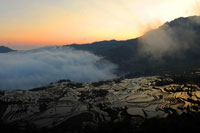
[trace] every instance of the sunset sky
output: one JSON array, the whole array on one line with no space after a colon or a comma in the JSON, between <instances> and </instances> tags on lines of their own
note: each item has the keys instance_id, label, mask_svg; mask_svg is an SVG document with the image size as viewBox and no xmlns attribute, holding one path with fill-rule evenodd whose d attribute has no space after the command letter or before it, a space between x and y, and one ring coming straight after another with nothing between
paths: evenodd
<instances>
[{"instance_id":1,"label":"sunset sky","mask_svg":"<svg viewBox=\"0 0 200 133\"><path fill-rule=\"evenodd\" d=\"M182 16L183 17L200 14L200 0L0 0L0 45L4 45L12 48L21 49L28 49L48 45L59 45L75 43L88 43L96 41L116 39L117 40L124 40L139 37L149 30L157 27L166 22Z\"/></svg>"}]
</instances>

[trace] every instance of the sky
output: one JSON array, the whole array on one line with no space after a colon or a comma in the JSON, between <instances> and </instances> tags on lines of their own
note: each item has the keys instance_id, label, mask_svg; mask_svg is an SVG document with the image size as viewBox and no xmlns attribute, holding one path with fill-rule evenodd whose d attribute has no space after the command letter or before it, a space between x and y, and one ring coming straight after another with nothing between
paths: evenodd
<instances>
[{"instance_id":1,"label":"sky","mask_svg":"<svg viewBox=\"0 0 200 133\"><path fill-rule=\"evenodd\" d=\"M30 49L48 45L59 45L76 43L80 44L89 43L96 41L117 39L115 40L124 40L138 37L150 30L158 27L164 23L172 20L178 17L184 17L196 15L200 15L200 0L0 0L0 45L4 45L16 49Z\"/></svg>"}]
</instances>

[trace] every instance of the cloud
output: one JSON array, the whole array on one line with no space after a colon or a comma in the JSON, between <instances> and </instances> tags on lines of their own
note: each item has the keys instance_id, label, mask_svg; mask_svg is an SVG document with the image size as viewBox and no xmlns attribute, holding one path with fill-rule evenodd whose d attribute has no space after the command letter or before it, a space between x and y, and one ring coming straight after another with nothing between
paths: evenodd
<instances>
[{"instance_id":1,"label":"cloud","mask_svg":"<svg viewBox=\"0 0 200 133\"><path fill-rule=\"evenodd\" d=\"M181 57L184 52L192 48L198 47L197 42L194 42L199 39L199 34L197 34L198 28L200 28L200 17L199 17L193 16L195 17L184 18L180 18L177 20L165 24L158 29L149 32L139 39L140 45L139 51L142 56L149 56L153 59L157 59L159 60L166 56L174 56L178 57L179 56Z\"/></svg>"},{"instance_id":2,"label":"cloud","mask_svg":"<svg viewBox=\"0 0 200 133\"><path fill-rule=\"evenodd\" d=\"M116 66L108 61L103 61L102 58L88 52L75 50L73 48L65 47L46 47L38 49L27 51L22 51L5 54L0 54L0 90L26 89L29 89L40 86L63 79L68 79L73 81L82 82L90 82L115 78L116 76L114 73Z\"/></svg>"}]
</instances>

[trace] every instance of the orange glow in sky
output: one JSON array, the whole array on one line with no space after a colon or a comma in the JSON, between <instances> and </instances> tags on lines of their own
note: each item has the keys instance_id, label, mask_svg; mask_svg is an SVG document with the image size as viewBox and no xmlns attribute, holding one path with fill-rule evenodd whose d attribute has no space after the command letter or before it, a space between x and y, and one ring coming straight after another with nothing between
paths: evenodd
<instances>
[{"instance_id":1,"label":"orange glow in sky","mask_svg":"<svg viewBox=\"0 0 200 133\"><path fill-rule=\"evenodd\" d=\"M150 30L158 27L164 23L172 20L178 17L183 17L195 15L200 15L200 0L128 0L15 0L17 1L9 0L0 0L0 45L5 45L13 47L22 46L19 48L23 49L49 45L53 45L79 43L88 43L96 41L116 39L117 40L124 40L138 37Z\"/></svg>"}]
</instances>

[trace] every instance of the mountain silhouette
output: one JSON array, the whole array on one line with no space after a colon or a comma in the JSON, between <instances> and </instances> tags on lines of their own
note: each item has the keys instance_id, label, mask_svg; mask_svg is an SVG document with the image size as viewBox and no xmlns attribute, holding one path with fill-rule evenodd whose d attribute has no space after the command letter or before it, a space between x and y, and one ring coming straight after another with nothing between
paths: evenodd
<instances>
[{"instance_id":1,"label":"mountain silhouette","mask_svg":"<svg viewBox=\"0 0 200 133\"><path fill-rule=\"evenodd\" d=\"M4 46L0 46L0 53L4 53L13 52L14 50Z\"/></svg>"},{"instance_id":2,"label":"mountain silhouette","mask_svg":"<svg viewBox=\"0 0 200 133\"><path fill-rule=\"evenodd\" d=\"M79 50L83 50L91 52L108 60L118 65L118 73L121 77L121 75L138 76L145 75L166 74L170 74L196 71L200 66L200 30L200 16L193 16L184 18L182 17L166 23L157 29L149 31L145 35L138 38L122 41L116 41L116 40L96 42L89 44L77 45L79 44L66 45L66 47L72 47Z\"/></svg>"}]
</instances>

